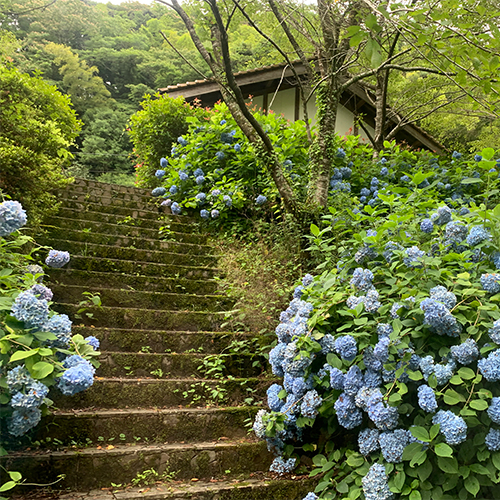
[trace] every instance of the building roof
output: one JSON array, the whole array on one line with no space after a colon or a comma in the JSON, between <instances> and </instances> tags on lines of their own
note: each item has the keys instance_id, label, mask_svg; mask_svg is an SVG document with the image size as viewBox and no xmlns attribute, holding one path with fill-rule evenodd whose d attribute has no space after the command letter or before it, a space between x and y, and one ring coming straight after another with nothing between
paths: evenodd
<instances>
[{"instance_id":1,"label":"building roof","mask_svg":"<svg viewBox=\"0 0 500 500\"><path fill-rule=\"evenodd\" d=\"M271 92L297 87L294 73L288 64L279 63L271 65L243 71L235 73L236 82L240 87L245 98L262 95ZM213 79L190 81L158 89L160 93L167 94L171 97L182 97L189 102L199 98L202 106L212 106L222 98L218 85ZM363 121L374 128L375 113L374 98L370 89L359 82L348 88L341 97L340 103L357 116L363 115ZM425 131L416 125L410 124L401 128L396 135L396 141L405 143L414 148L425 148L440 154L446 148ZM293 61L295 71L298 76L304 75L307 71L301 61Z\"/></svg>"}]
</instances>

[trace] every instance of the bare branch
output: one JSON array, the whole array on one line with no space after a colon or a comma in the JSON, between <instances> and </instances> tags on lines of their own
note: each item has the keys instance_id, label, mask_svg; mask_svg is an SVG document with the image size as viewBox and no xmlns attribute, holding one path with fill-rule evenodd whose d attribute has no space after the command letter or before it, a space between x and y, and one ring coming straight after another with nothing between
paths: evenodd
<instances>
[{"instance_id":1,"label":"bare branch","mask_svg":"<svg viewBox=\"0 0 500 500\"><path fill-rule=\"evenodd\" d=\"M159 32L167 43L194 71L200 75L203 79L208 80L208 77L206 76L199 70L177 49L168 39L165 34L161 31L159 31Z\"/></svg>"},{"instance_id":2,"label":"bare branch","mask_svg":"<svg viewBox=\"0 0 500 500\"><path fill-rule=\"evenodd\" d=\"M38 10L43 10L47 8L56 3L57 0L53 0L48 3L44 5L35 7L18 12L15 12L9 11L4 14L14 16L23 15L30 12Z\"/></svg>"}]
</instances>

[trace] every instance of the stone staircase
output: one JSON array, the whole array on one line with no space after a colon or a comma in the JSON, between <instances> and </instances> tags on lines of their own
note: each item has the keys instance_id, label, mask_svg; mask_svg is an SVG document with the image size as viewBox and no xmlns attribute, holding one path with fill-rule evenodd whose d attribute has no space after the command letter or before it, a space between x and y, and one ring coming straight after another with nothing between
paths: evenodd
<instances>
[{"instance_id":1,"label":"stone staircase","mask_svg":"<svg viewBox=\"0 0 500 500\"><path fill-rule=\"evenodd\" d=\"M59 312L68 314L74 321L73 334L95 335L100 340L102 353L94 384L88 391L74 396L55 398L56 411L42 420L31 440L39 445L13 451L1 462L11 470L20 470L28 483L52 483L60 473L66 478L57 484L50 498L101 500L112 499L289 500L302 499L311 488L310 480L275 480L266 473L273 457L247 430L258 408L247 403L263 401L270 381L265 372L265 359L254 367L256 358L251 352L230 354L233 341L255 343L251 335L220 330L231 301L218 292L216 255L196 221L184 216L159 216L158 209L147 191L84 180L79 180L60 195L63 203L57 216L47 221L48 232L36 241L71 253L71 262L66 268L51 270L49 280ZM102 307L82 310L83 292L100 293ZM205 357L225 353L223 369L203 371ZM16 493L32 498L43 498L25 489ZM165 239L159 240L159 230Z\"/></svg>"}]
</instances>

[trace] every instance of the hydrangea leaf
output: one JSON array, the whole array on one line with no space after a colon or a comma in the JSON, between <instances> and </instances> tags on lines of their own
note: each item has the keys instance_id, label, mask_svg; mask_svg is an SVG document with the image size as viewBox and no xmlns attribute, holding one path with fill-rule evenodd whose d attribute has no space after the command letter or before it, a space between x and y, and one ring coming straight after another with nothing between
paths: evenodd
<instances>
[{"instance_id":1,"label":"hydrangea leaf","mask_svg":"<svg viewBox=\"0 0 500 500\"><path fill-rule=\"evenodd\" d=\"M438 443L435 447L435 452L438 456L443 457L451 457L453 454L453 450L450 446L445 443Z\"/></svg>"},{"instance_id":2,"label":"hydrangea leaf","mask_svg":"<svg viewBox=\"0 0 500 500\"><path fill-rule=\"evenodd\" d=\"M32 376L36 379L42 379L46 377L51 374L54 370L54 365L50 363L42 361L35 363L32 368L31 371Z\"/></svg>"},{"instance_id":3,"label":"hydrangea leaf","mask_svg":"<svg viewBox=\"0 0 500 500\"><path fill-rule=\"evenodd\" d=\"M38 353L38 349L30 349L32 350L22 351L16 351L11 357L9 361L10 363L24 359L25 359L34 355Z\"/></svg>"},{"instance_id":4,"label":"hydrangea leaf","mask_svg":"<svg viewBox=\"0 0 500 500\"><path fill-rule=\"evenodd\" d=\"M459 471L458 466L457 460L453 457L438 457L438 465L441 470L446 473L451 474L458 474Z\"/></svg>"},{"instance_id":5,"label":"hydrangea leaf","mask_svg":"<svg viewBox=\"0 0 500 500\"><path fill-rule=\"evenodd\" d=\"M482 411L487 409L488 408L488 404L487 402L483 400L478 399L470 402L470 407L476 410Z\"/></svg>"},{"instance_id":6,"label":"hydrangea leaf","mask_svg":"<svg viewBox=\"0 0 500 500\"><path fill-rule=\"evenodd\" d=\"M478 479L475 476L471 475L464 481L464 485L468 492L469 491L475 497L479 491L480 487Z\"/></svg>"}]
</instances>

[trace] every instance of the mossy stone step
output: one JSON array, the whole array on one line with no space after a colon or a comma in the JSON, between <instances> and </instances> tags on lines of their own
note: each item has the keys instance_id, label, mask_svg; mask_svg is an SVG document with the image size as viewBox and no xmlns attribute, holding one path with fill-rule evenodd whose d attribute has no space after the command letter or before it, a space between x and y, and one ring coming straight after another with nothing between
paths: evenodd
<instances>
[{"instance_id":1,"label":"mossy stone step","mask_svg":"<svg viewBox=\"0 0 500 500\"><path fill-rule=\"evenodd\" d=\"M94 203L98 201L106 205L113 204L120 206L132 206L128 203L134 203L138 206L146 207L147 206L155 206L157 203L157 199L150 194L129 192L112 191L99 189L88 189L71 186L68 188L58 192L58 196L63 199L67 198L80 201L88 201Z\"/></svg>"},{"instance_id":2,"label":"mossy stone step","mask_svg":"<svg viewBox=\"0 0 500 500\"><path fill-rule=\"evenodd\" d=\"M144 261L154 263L180 265L190 265L212 267L216 265L217 256L213 255L201 254L196 254L197 246L185 247L179 249L182 253L127 248L83 242L70 241L59 239L38 238L41 244L51 244L56 250L68 251L70 255L91 256L121 260L133 260ZM191 250L194 253L185 253L185 249Z\"/></svg>"},{"instance_id":3,"label":"mossy stone step","mask_svg":"<svg viewBox=\"0 0 500 500\"><path fill-rule=\"evenodd\" d=\"M82 294L87 292L100 294L102 304L109 307L136 308L166 310L224 311L232 307L233 303L227 296L218 294L206 295L169 292L145 291L105 288L96 288L88 286L70 285L52 285L51 288L54 294L54 301L59 302L76 304L86 297Z\"/></svg>"},{"instance_id":4,"label":"mossy stone step","mask_svg":"<svg viewBox=\"0 0 500 500\"><path fill-rule=\"evenodd\" d=\"M160 240L157 233L154 238L149 238L144 235L127 236L120 234L113 234L104 232L105 228L100 228L101 232L86 231L65 227L51 228L43 236L39 236L37 240L50 246L52 240L68 240L76 242L82 242L110 246L116 246L126 248L133 248L151 251L162 251L178 253L195 254L199 254L211 253L213 246L203 244L186 242L181 239L177 240L173 237L166 240Z\"/></svg>"},{"instance_id":5,"label":"mossy stone step","mask_svg":"<svg viewBox=\"0 0 500 500\"><path fill-rule=\"evenodd\" d=\"M105 207L107 211L103 211L103 207L99 204L74 202L68 199L64 199L58 211L58 216L76 219L85 219L100 222L105 222L114 224L125 225L129 224L132 225L148 227L158 227L158 222L167 219L162 212L157 209L153 210L149 208L147 210L133 209L124 209L116 206L114 211L112 207ZM177 219L180 217L168 217L168 219Z\"/></svg>"},{"instance_id":6,"label":"mossy stone step","mask_svg":"<svg viewBox=\"0 0 500 500\"><path fill-rule=\"evenodd\" d=\"M197 265L164 264L137 260L129 260L90 256L72 255L69 263L64 269L70 273L74 269L110 273L119 273L153 276L162 278L169 277L176 277L196 279L211 278L220 273L217 268Z\"/></svg>"},{"instance_id":7,"label":"mossy stone step","mask_svg":"<svg viewBox=\"0 0 500 500\"><path fill-rule=\"evenodd\" d=\"M93 385L87 390L73 396L62 396L56 388L48 394L54 400L56 407L63 409L120 408L187 407L218 403L225 406L237 406L243 403L245 399L251 396L257 399L264 397L269 386L275 379L253 378L222 380L198 379L193 378L181 379L156 379L96 378Z\"/></svg>"},{"instance_id":8,"label":"mossy stone step","mask_svg":"<svg viewBox=\"0 0 500 500\"><path fill-rule=\"evenodd\" d=\"M27 483L50 483L56 480L59 474L65 474L65 479L56 484L58 488L89 489L111 486L111 481L115 483L128 483L139 474L152 468L162 475L165 471L176 472L175 479L190 479L194 477L201 479L209 479L217 476L222 477L228 469L233 474L246 474L270 464L273 456L267 451L265 442L256 443L241 441L224 441L222 442L206 442L183 444L163 444L145 446L139 445L119 445L103 446L102 449L88 448L75 451L26 452L14 453L0 459L0 464L9 470L21 470Z\"/></svg>"},{"instance_id":9,"label":"mossy stone step","mask_svg":"<svg viewBox=\"0 0 500 500\"><path fill-rule=\"evenodd\" d=\"M152 352L196 352L205 354L221 352L229 346L233 341L258 342L262 344L266 342L265 337L256 338L253 334L243 333L201 331L200 332L184 331L152 330L134 330L115 328L95 328L87 326L73 326L73 334L80 334L85 337L92 335L99 339L103 350L138 352L145 346L149 346Z\"/></svg>"},{"instance_id":10,"label":"mossy stone step","mask_svg":"<svg viewBox=\"0 0 500 500\"><path fill-rule=\"evenodd\" d=\"M151 487L130 487L123 489L113 489L109 491L96 490L83 493L73 492L59 496L57 500L302 500L310 491L314 491L317 481L303 476L292 479L273 479L262 474L260 478L250 478L226 479L207 482L199 481L185 483L171 482L157 483Z\"/></svg>"},{"instance_id":11,"label":"mossy stone step","mask_svg":"<svg viewBox=\"0 0 500 500\"><path fill-rule=\"evenodd\" d=\"M73 192L91 192L97 194L110 194L114 195L124 193L139 196L151 196L151 190L149 189L141 188L133 186L126 186L96 181L88 179L76 178L74 182L66 187L65 190Z\"/></svg>"},{"instance_id":12,"label":"mossy stone step","mask_svg":"<svg viewBox=\"0 0 500 500\"><path fill-rule=\"evenodd\" d=\"M202 245L206 244L207 234L188 232L181 232L186 229L186 225L171 223L168 221L158 221L143 219L138 221L136 226L133 221L127 224L112 223L90 219L88 218L90 214L103 215L96 212L86 212L78 218L72 217L75 211L65 210L58 216L51 216L50 223L46 225L46 230L52 234L54 229L60 230L65 229L111 235L117 235L125 237L139 237L157 241L161 237L165 241L172 241ZM161 227L165 228L162 236L159 231Z\"/></svg>"},{"instance_id":13,"label":"mossy stone step","mask_svg":"<svg viewBox=\"0 0 500 500\"><path fill-rule=\"evenodd\" d=\"M152 329L201 331L206 330L215 331L223 321L226 313L222 312L160 310L101 306L100 308L94 306L81 314L81 323L88 325L92 324L104 327L123 328L139 328L145 330ZM71 318L78 319L79 305L64 303L54 304L53 309L58 312L67 314ZM86 313L93 315L89 317Z\"/></svg>"},{"instance_id":14,"label":"mossy stone step","mask_svg":"<svg viewBox=\"0 0 500 500\"><path fill-rule=\"evenodd\" d=\"M213 376L218 374L225 377L232 376L239 378L248 377L259 377L267 368L265 358L251 355L227 355L216 357L212 354L207 361L207 368L204 367L204 360L207 356L206 354L192 353L161 353L147 352L148 344L144 338L145 345L141 348L147 351L134 353L126 352L115 352L103 351L99 359L101 365L95 374L100 377L145 378L153 378L158 379L195 377L199 378L204 376L205 371L216 365L221 370L206 376Z\"/></svg>"},{"instance_id":15,"label":"mossy stone step","mask_svg":"<svg viewBox=\"0 0 500 500\"><path fill-rule=\"evenodd\" d=\"M34 441L42 441L41 446L48 448L73 446L80 447L92 445L156 442L161 443L207 441L246 438L247 434L247 423L254 420L258 407L238 406L237 407L217 408L132 409L71 412L59 411L43 418L36 430L24 439L26 446L33 446Z\"/></svg>"},{"instance_id":16,"label":"mossy stone step","mask_svg":"<svg viewBox=\"0 0 500 500\"><path fill-rule=\"evenodd\" d=\"M199 280L178 277L176 278L170 278L146 276L140 276L124 274L89 271L61 268L63 269L50 269L48 278L53 283L82 286L90 289L98 287L101 290L108 288L116 288L134 291L133 290L157 292L182 293L201 295L212 294L217 292L219 284L216 280L207 279ZM52 283L50 286L55 287Z\"/></svg>"}]
</instances>

